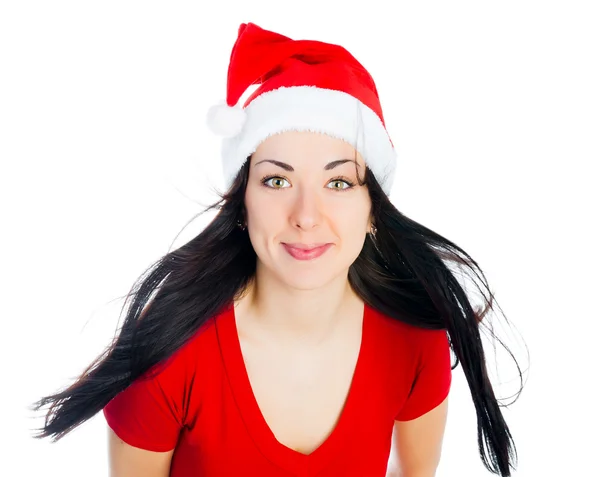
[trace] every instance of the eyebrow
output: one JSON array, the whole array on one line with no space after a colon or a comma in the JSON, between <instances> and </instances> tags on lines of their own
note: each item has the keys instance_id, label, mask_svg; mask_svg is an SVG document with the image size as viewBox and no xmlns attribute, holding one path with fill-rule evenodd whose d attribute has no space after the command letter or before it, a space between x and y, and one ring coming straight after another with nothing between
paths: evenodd
<instances>
[{"instance_id":1,"label":"eyebrow","mask_svg":"<svg viewBox=\"0 0 600 477\"><path fill-rule=\"evenodd\" d=\"M294 168L290 165L286 163L280 161L269 159L265 159L256 163L255 166L256 166L262 163L267 162L271 163L287 171L292 172L294 171ZM352 159L339 159L341 160L336 160L329 163L324 166L324 170L330 170L338 166L348 162L353 162L360 166L356 160Z\"/></svg>"}]
</instances>

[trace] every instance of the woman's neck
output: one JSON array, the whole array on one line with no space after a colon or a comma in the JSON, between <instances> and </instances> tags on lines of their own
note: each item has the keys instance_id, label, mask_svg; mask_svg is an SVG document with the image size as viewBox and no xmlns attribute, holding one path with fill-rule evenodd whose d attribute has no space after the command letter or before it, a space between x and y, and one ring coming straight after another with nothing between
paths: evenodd
<instances>
[{"instance_id":1,"label":"woman's neck","mask_svg":"<svg viewBox=\"0 0 600 477\"><path fill-rule=\"evenodd\" d=\"M334 280L320 288L308 290L292 289L279 281L268 276L258 274L235 305L236 315L246 329L250 326L264 336L268 336L281 343L292 346L299 344L317 345L331 337L339 327L347 324L347 317L356 315L356 311L364 306L362 299L351 289L346 275Z\"/></svg>"}]
</instances>

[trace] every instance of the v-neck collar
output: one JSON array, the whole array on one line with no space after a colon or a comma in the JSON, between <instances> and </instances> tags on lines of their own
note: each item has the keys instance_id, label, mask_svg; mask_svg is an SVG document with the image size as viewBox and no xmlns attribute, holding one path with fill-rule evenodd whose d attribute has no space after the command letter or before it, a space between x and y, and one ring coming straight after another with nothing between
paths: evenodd
<instances>
[{"instance_id":1,"label":"v-neck collar","mask_svg":"<svg viewBox=\"0 0 600 477\"><path fill-rule=\"evenodd\" d=\"M352 432L352 417L359 411L361 400L360 393L368 376L366 366L368 345L370 337L370 320L368 304L364 303L361 341L359 353L346 401L336 426L324 442L310 454L306 455L294 450L279 442L268 425L259 407L251 386L243 356L236 323L233 303L230 303L215 321L222 357L233 395L249 434L262 454L273 463L295 475L308 476L318 473L328 462L344 448L343 442Z\"/></svg>"}]
</instances>

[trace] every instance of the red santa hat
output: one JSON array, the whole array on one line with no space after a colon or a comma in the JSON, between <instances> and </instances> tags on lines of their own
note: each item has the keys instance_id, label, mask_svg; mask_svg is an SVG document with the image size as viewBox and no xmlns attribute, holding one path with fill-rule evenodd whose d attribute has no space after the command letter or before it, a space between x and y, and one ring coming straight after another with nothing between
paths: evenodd
<instances>
[{"instance_id":1,"label":"red santa hat","mask_svg":"<svg viewBox=\"0 0 600 477\"><path fill-rule=\"evenodd\" d=\"M390 194L396 166L396 152L387 132L376 86L370 74L347 50L338 45L309 40L293 40L280 34L265 30L252 23L240 24L237 39L232 49L227 79L227 101L209 108L207 123L212 131L223 137L222 158L225 181L228 188L246 160L268 136L289 130L320 132L346 141L357 149L377 179L386 194ZM241 107L236 106L241 97L251 85L259 85Z\"/></svg>"}]
</instances>

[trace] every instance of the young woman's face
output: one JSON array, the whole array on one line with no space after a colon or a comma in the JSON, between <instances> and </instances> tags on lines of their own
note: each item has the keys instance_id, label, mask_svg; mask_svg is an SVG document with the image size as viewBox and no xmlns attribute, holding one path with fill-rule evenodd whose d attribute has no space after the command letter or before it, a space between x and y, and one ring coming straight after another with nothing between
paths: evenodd
<instances>
[{"instance_id":1,"label":"young woman's face","mask_svg":"<svg viewBox=\"0 0 600 477\"><path fill-rule=\"evenodd\" d=\"M307 132L287 132L268 137L251 157L248 182L245 198L247 226L250 239L261 266L289 285L299 288L314 288L326 283L342 273L347 274L348 269L360 253L371 225L370 216L371 202L366 185L362 186L357 185L356 160L361 180L365 175L365 163L361 155L348 143L323 134ZM295 244L299 247L317 244L329 244L325 252L314 259L290 249L284 244Z\"/></svg>"}]
</instances>

